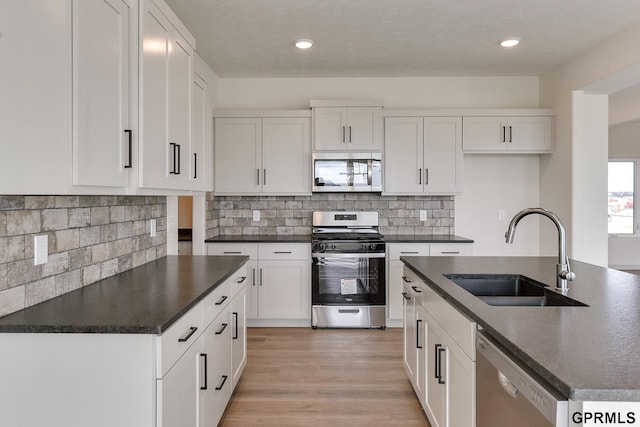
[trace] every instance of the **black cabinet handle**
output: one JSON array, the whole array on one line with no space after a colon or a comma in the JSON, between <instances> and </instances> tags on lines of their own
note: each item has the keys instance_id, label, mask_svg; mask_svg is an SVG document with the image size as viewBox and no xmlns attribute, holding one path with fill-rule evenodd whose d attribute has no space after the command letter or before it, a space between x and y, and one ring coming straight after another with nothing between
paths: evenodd
<instances>
[{"instance_id":1,"label":"black cabinet handle","mask_svg":"<svg viewBox=\"0 0 640 427\"><path fill-rule=\"evenodd\" d=\"M176 144L174 143L169 143L169 144L171 148L172 161L172 165L171 169L169 173L172 174L176 174Z\"/></svg>"},{"instance_id":2,"label":"black cabinet handle","mask_svg":"<svg viewBox=\"0 0 640 427\"><path fill-rule=\"evenodd\" d=\"M438 379L440 376L440 368L438 358L438 351L441 346L441 344L435 344L434 351L435 358L434 359L434 378Z\"/></svg>"},{"instance_id":3,"label":"black cabinet handle","mask_svg":"<svg viewBox=\"0 0 640 427\"><path fill-rule=\"evenodd\" d=\"M402 296L403 296L405 300L411 300L411 298L407 296L407 293L406 292L402 292Z\"/></svg>"},{"instance_id":4,"label":"black cabinet handle","mask_svg":"<svg viewBox=\"0 0 640 427\"><path fill-rule=\"evenodd\" d=\"M274 254L292 254L292 251L274 251Z\"/></svg>"},{"instance_id":5,"label":"black cabinet handle","mask_svg":"<svg viewBox=\"0 0 640 427\"><path fill-rule=\"evenodd\" d=\"M223 254L240 254L243 252L239 251L224 251Z\"/></svg>"},{"instance_id":6,"label":"black cabinet handle","mask_svg":"<svg viewBox=\"0 0 640 427\"><path fill-rule=\"evenodd\" d=\"M132 168L132 130L129 129L125 129L124 132L128 134L128 163L124 165L124 168Z\"/></svg>"},{"instance_id":7,"label":"black cabinet handle","mask_svg":"<svg viewBox=\"0 0 640 427\"><path fill-rule=\"evenodd\" d=\"M234 339L238 339L238 312L233 312L234 320L234 336L231 338Z\"/></svg>"},{"instance_id":8,"label":"black cabinet handle","mask_svg":"<svg viewBox=\"0 0 640 427\"><path fill-rule=\"evenodd\" d=\"M193 153L194 159L194 173L193 178L196 179L197 177L197 153Z\"/></svg>"},{"instance_id":9,"label":"black cabinet handle","mask_svg":"<svg viewBox=\"0 0 640 427\"><path fill-rule=\"evenodd\" d=\"M416 347L417 349L421 349L424 348L420 345L419 341L420 333L420 325L422 322L422 320L421 319L417 319L416 322Z\"/></svg>"},{"instance_id":10,"label":"black cabinet handle","mask_svg":"<svg viewBox=\"0 0 640 427\"><path fill-rule=\"evenodd\" d=\"M246 279L247 277L246 276L242 276L239 280L236 281L236 283L243 283Z\"/></svg>"},{"instance_id":11,"label":"black cabinet handle","mask_svg":"<svg viewBox=\"0 0 640 427\"><path fill-rule=\"evenodd\" d=\"M352 142L352 139L351 126L348 126L348 129L349 133L348 131L349 138L349 142Z\"/></svg>"},{"instance_id":12,"label":"black cabinet handle","mask_svg":"<svg viewBox=\"0 0 640 427\"><path fill-rule=\"evenodd\" d=\"M512 126L509 126L509 142L512 143Z\"/></svg>"},{"instance_id":13,"label":"black cabinet handle","mask_svg":"<svg viewBox=\"0 0 640 427\"><path fill-rule=\"evenodd\" d=\"M228 296L223 296L214 304L217 306L222 305L228 298Z\"/></svg>"},{"instance_id":14,"label":"black cabinet handle","mask_svg":"<svg viewBox=\"0 0 640 427\"><path fill-rule=\"evenodd\" d=\"M442 355L447 349L440 344L436 344L434 349L435 355L435 378L438 379L438 384L443 384L447 383L442 379Z\"/></svg>"},{"instance_id":15,"label":"black cabinet handle","mask_svg":"<svg viewBox=\"0 0 640 427\"><path fill-rule=\"evenodd\" d=\"M442 251L441 254L460 254L460 252L458 251Z\"/></svg>"},{"instance_id":16,"label":"black cabinet handle","mask_svg":"<svg viewBox=\"0 0 640 427\"><path fill-rule=\"evenodd\" d=\"M190 331L183 337L178 339L178 342L184 342L188 341L191 336L196 332L198 328L196 327L190 327Z\"/></svg>"},{"instance_id":17,"label":"black cabinet handle","mask_svg":"<svg viewBox=\"0 0 640 427\"><path fill-rule=\"evenodd\" d=\"M413 282L406 277L407 276L402 276L403 281L407 283L411 283Z\"/></svg>"},{"instance_id":18,"label":"black cabinet handle","mask_svg":"<svg viewBox=\"0 0 640 427\"><path fill-rule=\"evenodd\" d=\"M266 169L263 169L263 185L265 186L267 185L266 174Z\"/></svg>"},{"instance_id":19,"label":"black cabinet handle","mask_svg":"<svg viewBox=\"0 0 640 427\"><path fill-rule=\"evenodd\" d=\"M215 388L216 391L222 390L226 381L228 377L229 376L224 375L223 374L221 383L216 387Z\"/></svg>"},{"instance_id":20,"label":"black cabinet handle","mask_svg":"<svg viewBox=\"0 0 640 427\"><path fill-rule=\"evenodd\" d=\"M177 149L177 170L175 174L178 175L181 173L181 162L180 158L181 152L181 148L180 144L175 144L175 145Z\"/></svg>"},{"instance_id":21,"label":"black cabinet handle","mask_svg":"<svg viewBox=\"0 0 640 427\"><path fill-rule=\"evenodd\" d=\"M256 276L255 272L256 274L256 270L254 267L252 270L252 286L255 286L256 284L256 277L254 276Z\"/></svg>"},{"instance_id":22,"label":"black cabinet handle","mask_svg":"<svg viewBox=\"0 0 640 427\"><path fill-rule=\"evenodd\" d=\"M259 286L263 286L263 281L262 268L260 268L259 271Z\"/></svg>"},{"instance_id":23,"label":"black cabinet handle","mask_svg":"<svg viewBox=\"0 0 640 427\"><path fill-rule=\"evenodd\" d=\"M260 168L256 169L257 183L258 187L260 184L260 169L258 169Z\"/></svg>"},{"instance_id":24,"label":"black cabinet handle","mask_svg":"<svg viewBox=\"0 0 640 427\"><path fill-rule=\"evenodd\" d=\"M227 323L223 323L222 322L221 327L217 332L216 330L215 335L221 335L227 327L228 325Z\"/></svg>"},{"instance_id":25,"label":"black cabinet handle","mask_svg":"<svg viewBox=\"0 0 640 427\"><path fill-rule=\"evenodd\" d=\"M502 126L502 141L500 142L506 142L506 127L504 126Z\"/></svg>"},{"instance_id":26,"label":"black cabinet handle","mask_svg":"<svg viewBox=\"0 0 640 427\"><path fill-rule=\"evenodd\" d=\"M201 353L200 356L204 358L204 367L203 371L204 375L204 382L203 380L204 385L200 387L200 390L206 390L208 389L207 378L207 372L208 358L207 360L208 355L205 353Z\"/></svg>"},{"instance_id":27,"label":"black cabinet handle","mask_svg":"<svg viewBox=\"0 0 640 427\"><path fill-rule=\"evenodd\" d=\"M422 183L422 171L419 167L418 171L419 183L420 186Z\"/></svg>"},{"instance_id":28,"label":"black cabinet handle","mask_svg":"<svg viewBox=\"0 0 640 427\"><path fill-rule=\"evenodd\" d=\"M416 286L412 286L411 288L417 293L422 293L422 290L420 289Z\"/></svg>"},{"instance_id":29,"label":"black cabinet handle","mask_svg":"<svg viewBox=\"0 0 640 427\"><path fill-rule=\"evenodd\" d=\"M429 169L427 168L425 168L425 185L428 185L429 183Z\"/></svg>"}]
</instances>

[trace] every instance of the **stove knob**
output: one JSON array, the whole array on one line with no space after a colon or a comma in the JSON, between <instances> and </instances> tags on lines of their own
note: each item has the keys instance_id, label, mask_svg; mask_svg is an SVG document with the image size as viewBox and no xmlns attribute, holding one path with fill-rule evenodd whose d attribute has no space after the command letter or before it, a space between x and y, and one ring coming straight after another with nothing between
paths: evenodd
<instances>
[{"instance_id":1,"label":"stove knob","mask_svg":"<svg viewBox=\"0 0 640 427\"><path fill-rule=\"evenodd\" d=\"M331 245L331 250L335 250L336 249L336 245L334 244Z\"/></svg>"}]
</instances>

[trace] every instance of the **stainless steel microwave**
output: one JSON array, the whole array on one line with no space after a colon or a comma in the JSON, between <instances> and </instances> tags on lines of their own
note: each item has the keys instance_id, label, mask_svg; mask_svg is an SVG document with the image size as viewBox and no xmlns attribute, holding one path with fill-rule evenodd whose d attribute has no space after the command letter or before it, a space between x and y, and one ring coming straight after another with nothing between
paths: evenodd
<instances>
[{"instance_id":1,"label":"stainless steel microwave","mask_svg":"<svg viewBox=\"0 0 640 427\"><path fill-rule=\"evenodd\" d=\"M333 153L313 153L313 192L382 192L382 153L365 153L335 152Z\"/></svg>"}]
</instances>

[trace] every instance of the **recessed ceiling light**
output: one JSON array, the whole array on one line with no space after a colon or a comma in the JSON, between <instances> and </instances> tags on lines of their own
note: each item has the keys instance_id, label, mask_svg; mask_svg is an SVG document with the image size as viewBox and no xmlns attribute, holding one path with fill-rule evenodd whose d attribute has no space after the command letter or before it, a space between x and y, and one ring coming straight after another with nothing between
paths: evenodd
<instances>
[{"instance_id":1,"label":"recessed ceiling light","mask_svg":"<svg viewBox=\"0 0 640 427\"><path fill-rule=\"evenodd\" d=\"M307 39L299 39L294 42L295 46L300 49L307 49L313 46L313 40Z\"/></svg>"},{"instance_id":2,"label":"recessed ceiling light","mask_svg":"<svg viewBox=\"0 0 640 427\"><path fill-rule=\"evenodd\" d=\"M519 38L511 37L500 42L500 45L503 47L513 47L519 44L520 43L520 39Z\"/></svg>"}]
</instances>

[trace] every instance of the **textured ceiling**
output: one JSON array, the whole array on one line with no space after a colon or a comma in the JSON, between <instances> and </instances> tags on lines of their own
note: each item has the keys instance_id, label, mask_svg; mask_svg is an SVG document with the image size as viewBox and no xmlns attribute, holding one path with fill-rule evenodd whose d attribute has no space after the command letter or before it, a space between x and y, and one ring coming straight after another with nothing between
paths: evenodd
<instances>
[{"instance_id":1,"label":"textured ceiling","mask_svg":"<svg viewBox=\"0 0 640 427\"><path fill-rule=\"evenodd\" d=\"M640 0L166 0L170 6L197 39L197 51L220 77L369 77L475 75L538 75L560 64L640 19ZM498 40L508 36L517 36L523 40L519 47L507 50L498 46ZM311 38L316 44L306 52L293 48L293 41L299 38Z\"/></svg>"}]
</instances>

